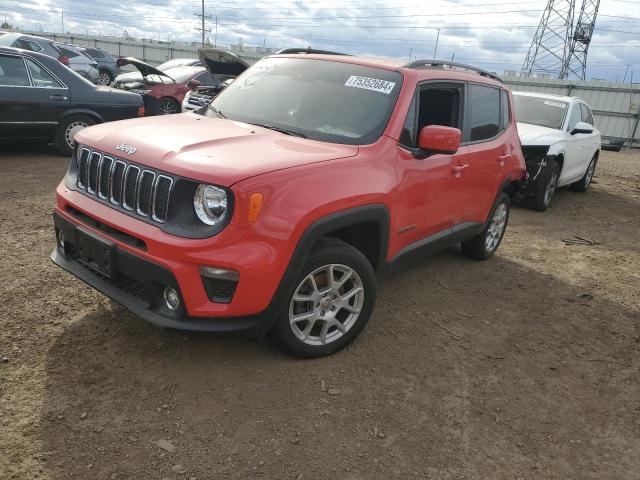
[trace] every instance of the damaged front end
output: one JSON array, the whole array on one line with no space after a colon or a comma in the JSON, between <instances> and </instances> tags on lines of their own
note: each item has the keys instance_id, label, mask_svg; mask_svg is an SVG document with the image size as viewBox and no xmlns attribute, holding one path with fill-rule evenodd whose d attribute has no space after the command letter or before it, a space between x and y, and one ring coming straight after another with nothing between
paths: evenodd
<instances>
[{"instance_id":1,"label":"damaged front end","mask_svg":"<svg viewBox=\"0 0 640 480\"><path fill-rule=\"evenodd\" d=\"M540 174L547 165L549 161L553 159L553 155L548 155L548 152L551 146L526 146L522 145L522 150L525 161L527 172L527 176L521 191L523 197L529 196L533 189Z\"/></svg>"}]
</instances>

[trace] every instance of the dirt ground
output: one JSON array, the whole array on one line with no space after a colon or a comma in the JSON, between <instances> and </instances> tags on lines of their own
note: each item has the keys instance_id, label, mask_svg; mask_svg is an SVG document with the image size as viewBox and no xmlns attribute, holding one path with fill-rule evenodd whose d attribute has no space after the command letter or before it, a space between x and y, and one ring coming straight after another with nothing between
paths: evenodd
<instances>
[{"instance_id":1,"label":"dirt ground","mask_svg":"<svg viewBox=\"0 0 640 480\"><path fill-rule=\"evenodd\" d=\"M306 479L639 479L640 474L640 153L603 153L593 187L587 194L559 191L550 210L543 214L516 207L499 253L487 263L471 262L452 249L389 277L382 288L373 318L364 333L346 350L327 359L308 361L291 360L266 342L189 335L161 330L115 308L102 296L53 265L48 258L54 243L51 215L55 189L68 163L45 147L23 145L0 148L0 230L2 286L0 290L0 356L8 359L0 364L0 479L210 479L233 478ZM567 245L562 241L576 235L602 243L594 245ZM334 393L320 391L324 382Z\"/></svg>"}]
</instances>

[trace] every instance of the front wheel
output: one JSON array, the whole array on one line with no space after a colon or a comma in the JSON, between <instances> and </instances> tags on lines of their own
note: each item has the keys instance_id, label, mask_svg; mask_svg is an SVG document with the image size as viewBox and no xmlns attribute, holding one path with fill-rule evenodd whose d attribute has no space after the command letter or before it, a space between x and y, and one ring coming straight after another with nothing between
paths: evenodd
<instances>
[{"instance_id":1,"label":"front wheel","mask_svg":"<svg viewBox=\"0 0 640 480\"><path fill-rule=\"evenodd\" d=\"M372 313L376 297L376 278L372 266L363 254L345 242L331 238L323 238L315 247L295 283L295 289L290 293L288 306L278 317L270 333L275 342L288 353L299 358L313 358L329 355L345 347L363 330Z\"/></svg>"},{"instance_id":2,"label":"front wheel","mask_svg":"<svg viewBox=\"0 0 640 480\"><path fill-rule=\"evenodd\" d=\"M557 188L560 175L560 168L558 163L554 160L550 160L546 167L543 168L535 182L532 195L528 200L528 206L532 209L538 211L545 211L549 208L553 196Z\"/></svg>"},{"instance_id":3,"label":"front wheel","mask_svg":"<svg viewBox=\"0 0 640 480\"><path fill-rule=\"evenodd\" d=\"M579 181L572 184L571 187L574 191L581 192L586 192L592 182L597 162L597 157L598 156L594 155L583 177Z\"/></svg>"},{"instance_id":4,"label":"front wheel","mask_svg":"<svg viewBox=\"0 0 640 480\"><path fill-rule=\"evenodd\" d=\"M503 238L508 223L510 208L510 199L508 195L503 192L494 207L491 213L487 224L482 232L468 241L462 243L462 253L468 257L477 260L487 260L496 252Z\"/></svg>"}]
</instances>

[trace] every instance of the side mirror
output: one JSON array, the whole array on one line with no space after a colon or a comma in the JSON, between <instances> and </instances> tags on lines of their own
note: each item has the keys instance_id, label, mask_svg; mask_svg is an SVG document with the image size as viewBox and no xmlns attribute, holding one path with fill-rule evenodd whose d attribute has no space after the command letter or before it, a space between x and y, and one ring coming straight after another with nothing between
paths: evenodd
<instances>
[{"instance_id":1,"label":"side mirror","mask_svg":"<svg viewBox=\"0 0 640 480\"><path fill-rule=\"evenodd\" d=\"M419 149L417 158L425 158L430 155L437 154L453 154L457 152L459 148L461 139L461 133L460 129L437 125L430 125L422 128L419 134L418 144Z\"/></svg>"},{"instance_id":2,"label":"side mirror","mask_svg":"<svg viewBox=\"0 0 640 480\"><path fill-rule=\"evenodd\" d=\"M570 133L571 135L580 134L589 134L593 133L594 129L593 126L585 122L578 122Z\"/></svg>"},{"instance_id":3,"label":"side mirror","mask_svg":"<svg viewBox=\"0 0 640 480\"><path fill-rule=\"evenodd\" d=\"M191 79L187 84L187 87L191 89L194 89L199 87L200 85L201 87L201 82L195 79Z\"/></svg>"}]
</instances>

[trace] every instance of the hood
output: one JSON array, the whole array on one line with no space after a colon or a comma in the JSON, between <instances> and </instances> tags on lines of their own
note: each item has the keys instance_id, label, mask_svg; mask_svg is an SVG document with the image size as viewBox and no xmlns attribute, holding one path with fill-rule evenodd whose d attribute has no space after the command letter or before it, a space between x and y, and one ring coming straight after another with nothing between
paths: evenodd
<instances>
[{"instance_id":1,"label":"hood","mask_svg":"<svg viewBox=\"0 0 640 480\"><path fill-rule=\"evenodd\" d=\"M530 124L517 122L517 127L521 143L523 146L532 145L550 145L561 140L562 131L556 129Z\"/></svg>"},{"instance_id":2,"label":"hood","mask_svg":"<svg viewBox=\"0 0 640 480\"><path fill-rule=\"evenodd\" d=\"M198 50L198 57L201 62L212 75L237 76L249 67L248 63L233 53L223 50L215 48L204 48Z\"/></svg>"},{"instance_id":3,"label":"hood","mask_svg":"<svg viewBox=\"0 0 640 480\"><path fill-rule=\"evenodd\" d=\"M283 169L357 155L359 146L331 144L287 135L260 127L224 119L206 117L191 113L159 116L105 123L84 129L75 136L78 142L127 160L171 173L205 182L228 187L241 180L254 176ZM135 148L135 153L128 155L115 148L122 143Z\"/></svg>"},{"instance_id":4,"label":"hood","mask_svg":"<svg viewBox=\"0 0 640 480\"><path fill-rule=\"evenodd\" d=\"M171 77L162 71L146 63L132 57L122 57L117 59L117 66L121 67L125 65L132 65L139 71L143 78L145 78L150 75L156 75L165 77L169 78L173 80Z\"/></svg>"}]
</instances>

